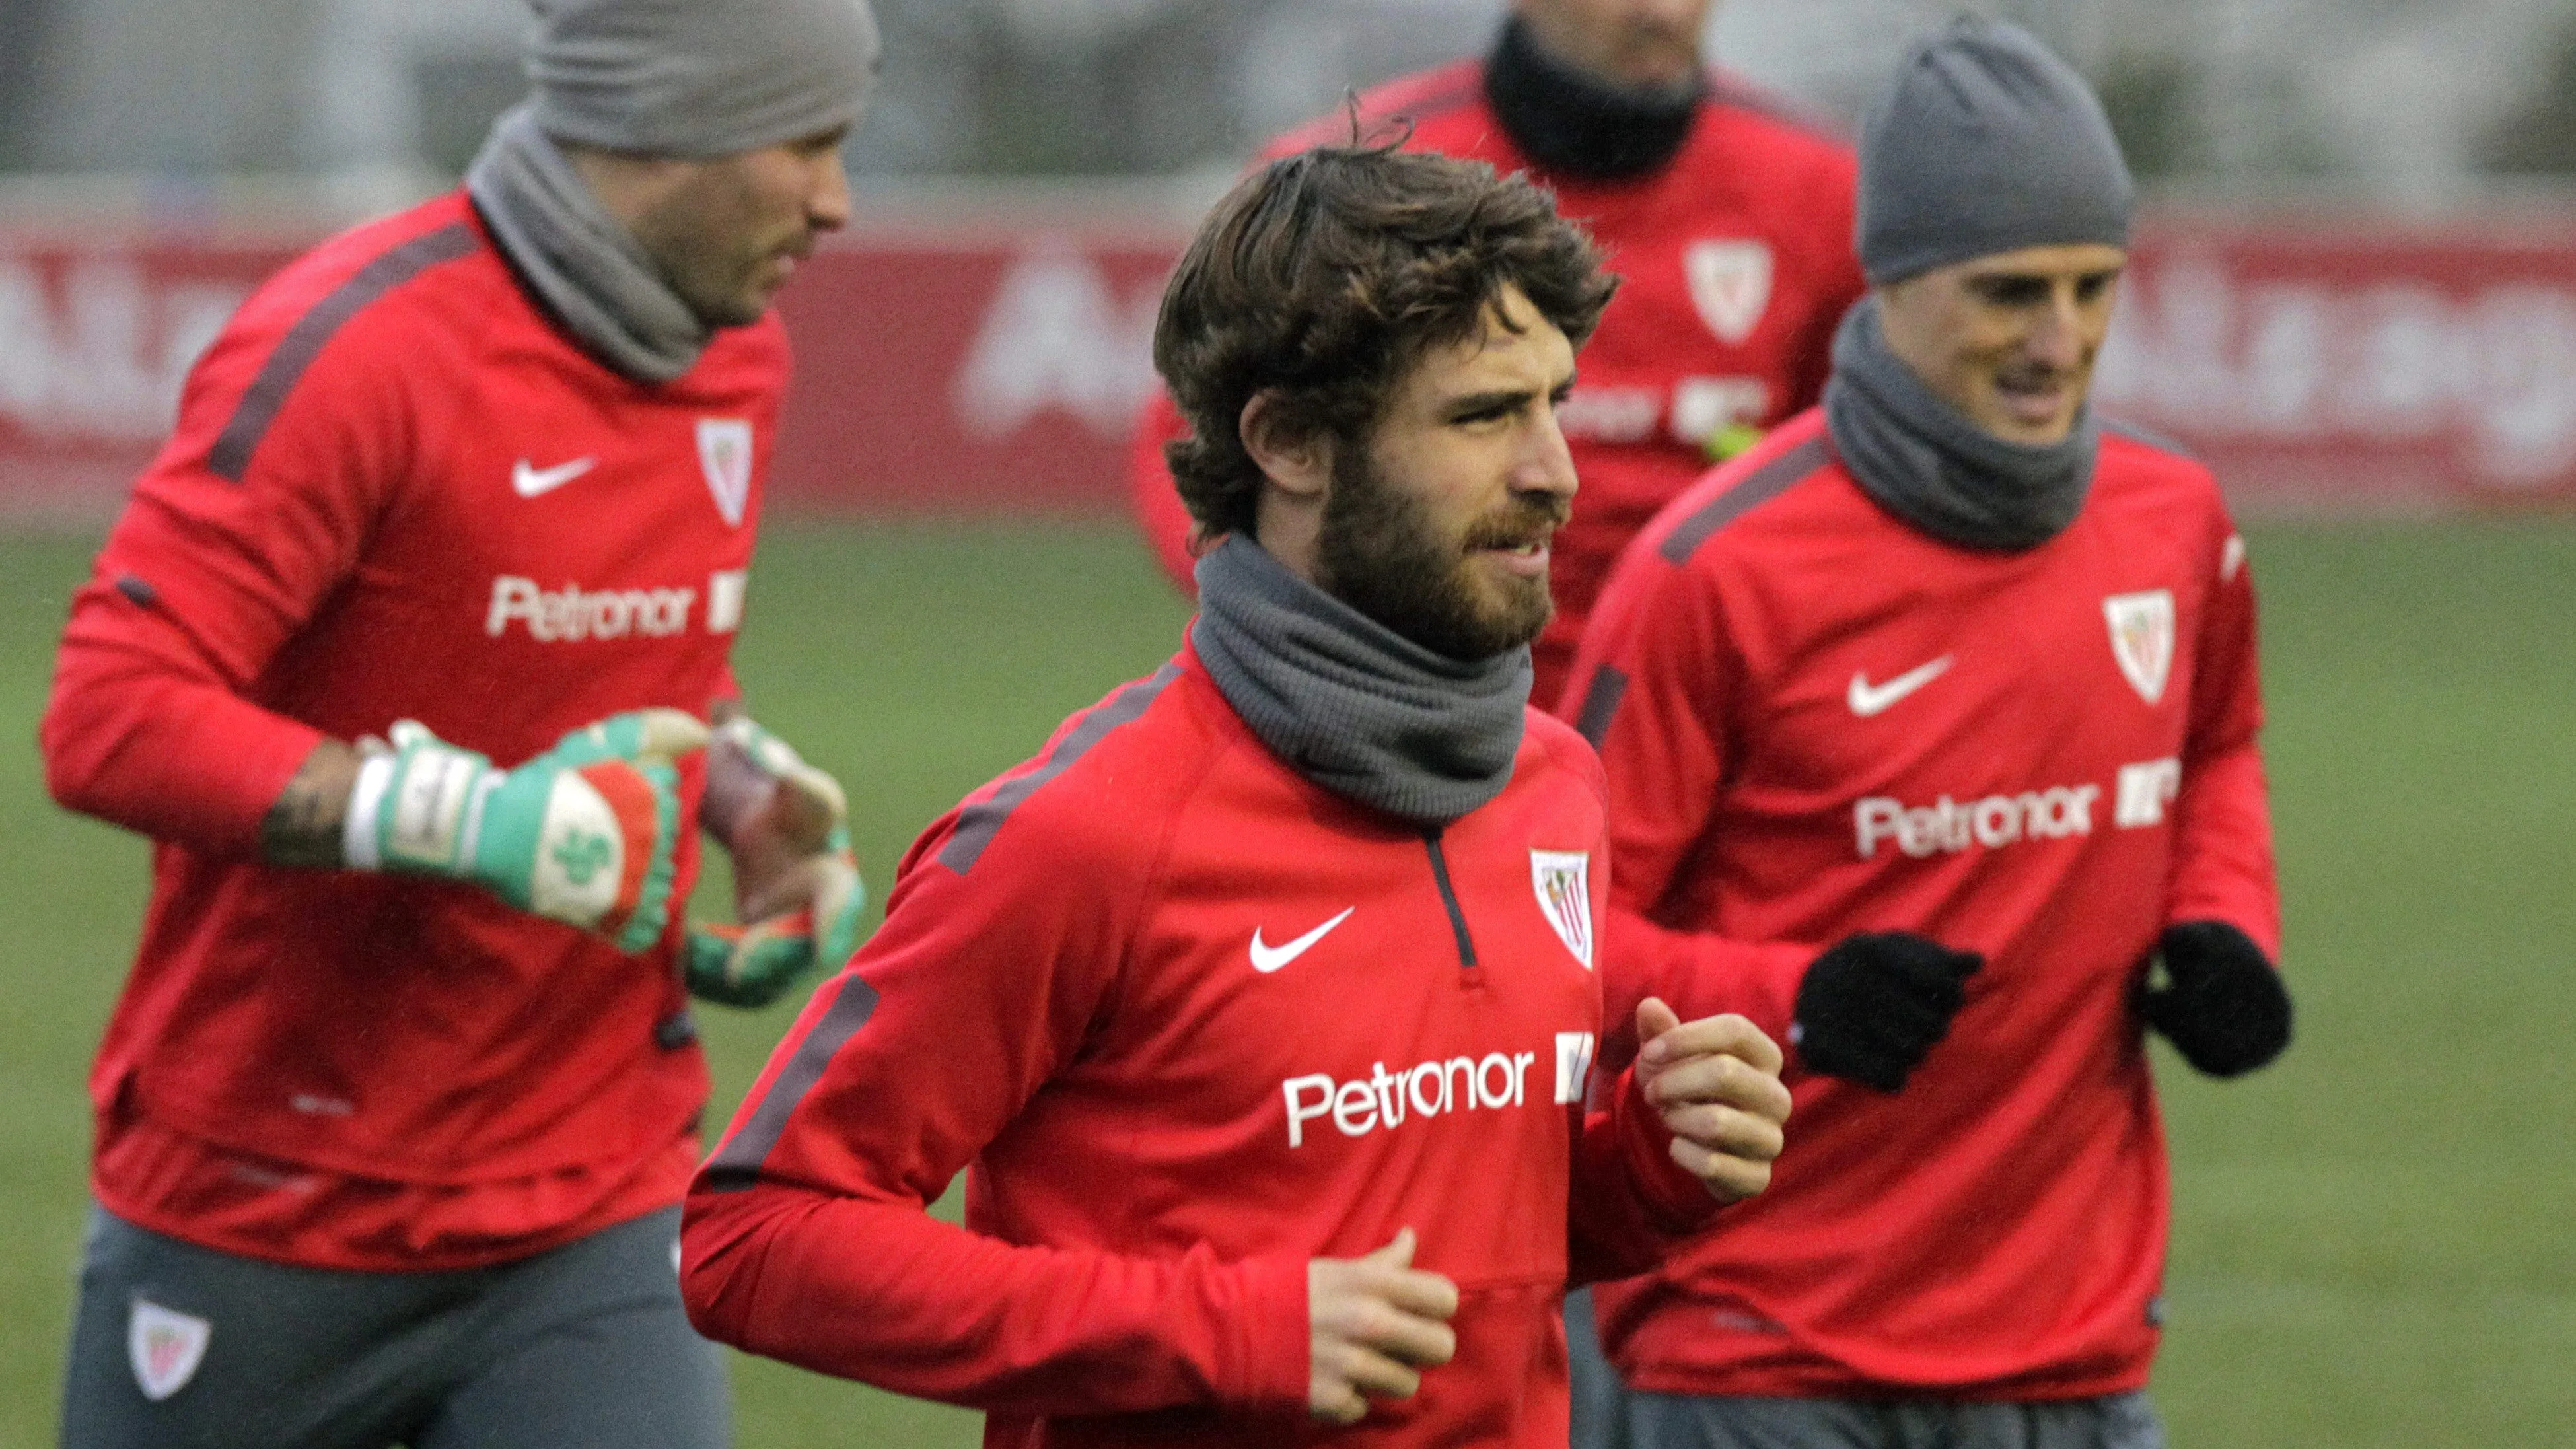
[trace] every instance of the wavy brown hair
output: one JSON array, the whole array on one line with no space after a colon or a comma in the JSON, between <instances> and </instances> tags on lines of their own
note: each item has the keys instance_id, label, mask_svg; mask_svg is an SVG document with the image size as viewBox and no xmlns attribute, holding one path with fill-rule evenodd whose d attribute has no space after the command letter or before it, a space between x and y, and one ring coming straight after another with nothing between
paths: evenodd
<instances>
[{"instance_id":1,"label":"wavy brown hair","mask_svg":"<svg viewBox=\"0 0 2576 1449\"><path fill-rule=\"evenodd\" d=\"M1396 382L1429 350L1472 337L1506 286L1515 287L1579 348L1593 330L1616 285L1591 238L1557 213L1552 196L1519 176L1500 177L1487 164L1399 150L1394 145L1321 147L1277 160L1236 185L1203 222L1164 292L1155 331L1154 362L1192 431L1165 447L1180 496L1203 534L1252 531L1263 475L1240 441L1239 420L1251 397L1272 390L1288 437L1327 436L1341 447L1365 439Z\"/></svg>"}]
</instances>

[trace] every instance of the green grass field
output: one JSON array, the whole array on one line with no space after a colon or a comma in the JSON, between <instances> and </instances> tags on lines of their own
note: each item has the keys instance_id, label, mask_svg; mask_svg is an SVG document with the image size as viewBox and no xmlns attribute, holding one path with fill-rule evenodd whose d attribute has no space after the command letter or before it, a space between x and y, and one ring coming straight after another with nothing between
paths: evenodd
<instances>
[{"instance_id":1,"label":"green grass field","mask_svg":"<svg viewBox=\"0 0 2576 1449\"><path fill-rule=\"evenodd\" d=\"M2158 1398L2178 1447L2576 1445L2576 1129L2576 1073L2566 1041L2576 1014L2576 625L2576 521L2267 530L2253 540L2265 603L2272 773L2301 1031L2285 1062L2245 1084L2214 1086L2160 1059L2176 1165L2177 1225ZM1120 528L1034 524L1012 529L805 526L771 532L736 664L765 720L850 784L863 866L881 888L911 834L958 795L1033 750L1056 720L1169 653L1185 611ZM0 757L0 901L8 939L0 984L0 1359L0 1449L48 1445L83 1197L86 1062L126 964L145 877L142 843L49 805L31 742L65 600L90 544L0 540L0 716L17 722ZM748 1448L974 1443L973 1416L738 1359L739 1437ZM791 1011L706 1015L720 1120L746 1088Z\"/></svg>"}]
</instances>

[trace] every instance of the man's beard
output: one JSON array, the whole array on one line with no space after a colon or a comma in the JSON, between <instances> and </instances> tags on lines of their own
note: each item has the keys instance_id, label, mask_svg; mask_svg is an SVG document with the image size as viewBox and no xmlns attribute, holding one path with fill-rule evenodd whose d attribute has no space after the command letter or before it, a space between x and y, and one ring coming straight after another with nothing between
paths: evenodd
<instances>
[{"instance_id":1,"label":"man's beard","mask_svg":"<svg viewBox=\"0 0 2576 1449\"><path fill-rule=\"evenodd\" d=\"M1569 504L1554 494L1543 502L1520 500L1476 522L1461 540L1443 537L1419 500L1384 480L1359 446L1336 448L1332 491L1325 505L1318 540L1318 582L1326 591L1402 637L1442 655L1464 661L1481 660L1530 643L1554 614L1547 578L1504 578L1498 600L1471 574L1473 552L1541 540L1568 518Z\"/></svg>"}]
</instances>

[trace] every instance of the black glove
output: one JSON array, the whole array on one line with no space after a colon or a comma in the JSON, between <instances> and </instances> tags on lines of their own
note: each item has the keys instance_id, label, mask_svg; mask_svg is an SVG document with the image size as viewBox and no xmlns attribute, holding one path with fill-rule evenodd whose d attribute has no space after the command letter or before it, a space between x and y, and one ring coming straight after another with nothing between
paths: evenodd
<instances>
[{"instance_id":1,"label":"black glove","mask_svg":"<svg viewBox=\"0 0 2576 1449\"><path fill-rule=\"evenodd\" d=\"M1812 1070L1854 1080L1884 1092L1898 1092L1932 1046L1943 1038L1964 999L1964 980L1982 967L1982 955L1951 950L1925 938L1902 932L1852 934L1823 953L1807 968L1797 994L1791 1041Z\"/></svg>"},{"instance_id":2,"label":"black glove","mask_svg":"<svg viewBox=\"0 0 2576 1449\"><path fill-rule=\"evenodd\" d=\"M2157 987L2142 978L2137 996L2141 1013L2199 1072L2220 1078L2233 1078L2270 1063L2288 1045L2293 1010L2282 979L2258 945L2238 927L2219 921L2198 921L2173 924L2159 936L2166 983Z\"/></svg>"}]
</instances>

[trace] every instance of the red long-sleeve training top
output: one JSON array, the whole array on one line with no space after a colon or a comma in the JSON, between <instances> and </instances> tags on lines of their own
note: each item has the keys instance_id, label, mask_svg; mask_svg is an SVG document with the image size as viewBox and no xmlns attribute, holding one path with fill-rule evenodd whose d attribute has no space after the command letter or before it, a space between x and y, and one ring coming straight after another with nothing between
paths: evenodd
<instances>
[{"instance_id":1,"label":"red long-sleeve training top","mask_svg":"<svg viewBox=\"0 0 2576 1449\"><path fill-rule=\"evenodd\" d=\"M600 716L654 704L699 711L734 688L726 659L743 615L764 473L789 356L777 321L721 332L689 373L661 387L628 381L585 352L537 308L460 191L335 237L289 266L246 301L190 376L175 435L141 479L72 607L42 733L49 786L62 803L153 837L153 885L135 961L92 1072L98 1198L128 1220L212 1248L312 1266L380 1270L458 1267L516 1257L678 1199L708 1085L668 940L638 956L465 885L365 873L273 868L257 855L261 821L317 742L381 734L402 717L509 766ZM697 861L694 830L682 836L676 899L685 900ZM681 769L691 816L702 769L693 756Z\"/></svg>"},{"instance_id":2,"label":"red long-sleeve training top","mask_svg":"<svg viewBox=\"0 0 2576 1449\"><path fill-rule=\"evenodd\" d=\"M2083 511L2059 537L2024 552L1954 548L1902 524L1867 497L1837 459L1816 411L1678 499L1628 551L1603 598L1562 711L1603 749L1616 874L1603 970L1608 1012L1657 993L1686 1015L1737 1010L1786 1041L1801 977L1819 950L1853 931L1908 930L1986 957L1948 1036L1894 1096L1789 1064L1796 1114L1770 1190L1645 1279L1598 1291L1605 1346L1634 1386L1655 1392L1759 1396L2078 1397L2136 1389L2147 1378L2167 1224L2166 1162L2132 988L2162 926L2194 918L2231 921L2278 958L2279 918L2261 757L2254 598L2244 550L2205 468L2161 446L2108 430Z\"/></svg>"},{"instance_id":3,"label":"red long-sleeve training top","mask_svg":"<svg viewBox=\"0 0 2576 1449\"><path fill-rule=\"evenodd\" d=\"M987 1444L1564 1444L1568 1403L1559 1304L1567 1279L1635 1270L1715 1211L1707 1191L1668 1159L1669 1137L1626 1080L1588 1120L1582 1102L1600 1009L1590 933L1606 889L1598 765L1570 729L1533 711L1505 791L1444 830L1427 834L1315 786L1254 738L1190 653L1069 721L1045 752L936 821L905 858L880 931L806 1007L690 1192L683 1289L702 1332L804 1366L989 1411ZM1457 1358L1347 1431L1309 1424L1308 1260L1366 1254L1409 1225L1421 1235L1416 1264L1458 1281ZM964 1228L923 1211L971 1163Z\"/></svg>"}]
</instances>

